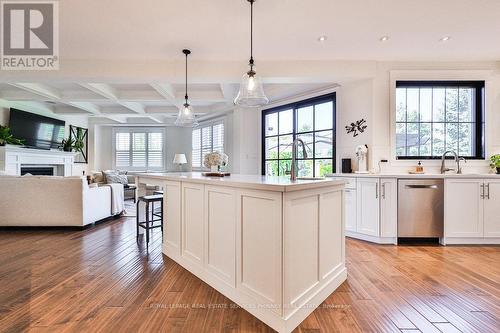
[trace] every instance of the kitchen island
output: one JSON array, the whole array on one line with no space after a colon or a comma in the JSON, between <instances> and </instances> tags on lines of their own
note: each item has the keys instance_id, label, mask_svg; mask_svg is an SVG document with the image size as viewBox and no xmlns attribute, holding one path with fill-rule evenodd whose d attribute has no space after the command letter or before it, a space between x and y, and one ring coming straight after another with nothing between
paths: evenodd
<instances>
[{"instance_id":1,"label":"kitchen island","mask_svg":"<svg viewBox=\"0 0 500 333\"><path fill-rule=\"evenodd\" d=\"M151 173L137 175L139 196L145 192L145 184L160 186L164 192L164 224L163 253L271 327L279 332L290 332L346 280L344 221L344 181L328 179L322 180L299 180L292 182L288 178L251 175L234 175L222 178L209 178L197 173Z\"/></svg>"}]
</instances>

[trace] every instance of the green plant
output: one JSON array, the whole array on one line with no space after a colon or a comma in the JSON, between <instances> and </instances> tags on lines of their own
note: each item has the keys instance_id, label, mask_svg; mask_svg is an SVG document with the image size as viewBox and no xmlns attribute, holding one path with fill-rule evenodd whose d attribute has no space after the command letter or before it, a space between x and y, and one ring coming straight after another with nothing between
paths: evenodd
<instances>
[{"instance_id":1,"label":"green plant","mask_svg":"<svg viewBox=\"0 0 500 333\"><path fill-rule=\"evenodd\" d=\"M69 139L63 139L61 143L61 146L65 152L66 151L71 152L74 147L75 143L75 140L71 138L67 138Z\"/></svg>"},{"instance_id":2,"label":"green plant","mask_svg":"<svg viewBox=\"0 0 500 333\"><path fill-rule=\"evenodd\" d=\"M12 134L10 133L10 129L9 127L0 125L0 145L11 144L17 145L21 145L25 142L24 141L19 139L14 138Z\"/></svg>"},{"instance_id":3,"label":"green plant","mask_svg":"<svg viewBox=\"0 0 500 333\"><path fill-rule=\"evenodd\" d=\"M490 166L493 168L500 168L500 154L496 154L496 155L491 156L490 160L491 162Z\"/></svg>"},{"instance_id":4,"label":"green plant","mask_svg":"<svg viewBox=\"0 0 500 333\"><path fill-rule=\"evenodd\" d=\"M83 129L81 128L77 128L77 130L76 137L74 141L73 148L78 151L82 151L84 147L84 136Z\"/></svg>"}]
</instances>

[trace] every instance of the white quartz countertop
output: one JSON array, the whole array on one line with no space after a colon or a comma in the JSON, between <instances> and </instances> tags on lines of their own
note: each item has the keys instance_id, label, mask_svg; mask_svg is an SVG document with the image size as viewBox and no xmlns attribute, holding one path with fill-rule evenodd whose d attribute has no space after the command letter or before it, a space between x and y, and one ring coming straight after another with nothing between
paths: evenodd
<instances>
[{"instance_id":1,"label":"white quartz countertop","mask_svg":"<svg viewBox=\"0 0 500 333\"><path fill-rule=\"evenodd\" d=\"M346 181L340 180L336 180L331 178L311 180L299 180L292 182L289 177L264 176L256 175L233 174L225 177L208 177L204 176L199 172L191 172L187 173L139 173L135 175L139 177L139 182L141 182L141 178L151 178L172 181L176 181L214 185L252 189L266 190L282 192L286 192L310 189L318 188L328 186L344 185Z\"/></svg>"},{"instance_id":2,"label":"white quartz countertop","mask_svg":"<svg viewBox=\"0 0 500 333\"><path fill-rule=\"evenodd\" d=\"M399 173L367 174L347 173L343 174L339 173L340 174L328 174L327 177L367 178L399 178L397 179L419 178L423 179L436 178L440 179L449 178L475 179L500 179L500 175L491 173L492 174L472 174L474 173L466 174L468 173L461 174L451 173L441 174L429 173L419 174Z\"/></svg>"}]
</instances>

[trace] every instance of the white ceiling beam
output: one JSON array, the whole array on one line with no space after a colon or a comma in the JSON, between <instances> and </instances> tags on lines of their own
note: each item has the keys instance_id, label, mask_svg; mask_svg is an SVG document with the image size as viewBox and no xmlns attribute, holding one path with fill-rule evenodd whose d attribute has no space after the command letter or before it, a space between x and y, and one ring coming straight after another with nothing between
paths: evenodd
<instances>
[{"instance_id":1,"label":"white ceiling beam","mask_svg":"<svg viewBox=\"0 0 500 333\"><path fill-rule=\"evenodd\" d=\"M212 103L221 102L225 102L226 100L221 91L217 89L218 90L210 91L193 91L189 92L189 101L194 102L214 102ZM184 93L178 93L175 98L179 101L183 101L184 99Z\"/></svg>"},{"instance_id":2,"label":"white ceiling beam","mask_svg":"<svg viewBox=\"0 0 500 333\"><path fill-rule=\"evenodd\" d=\"M44 103L33 102L23 101L10 101L2 99L0 99L0 105L1 107L23 109L34 110L43 115L45 115L49 116L53 114L54 114L54 108Z\"/></svg>"},{"instance_id":3,"label":"white ceiling beam","mask_svg":"<svg viewBox=\"0 0 500 333\"><path fill-rule=\"evenodd\" d=\"M48 100L57 101L61 98L60 92L53 88L43 84L37 83L10 83L11 86L21 89L26 91L43 97Z\"/></svg>"},{"instance_id":4,"label":"white ceiling beam","mask_svg":"<svg viewBox=\"0 0 500 333\"><path fill-rule=\"evenodd\" d=\"M127 119L122 117L117 116L105 115L101 115L100 117L106 118L116 122L117 123L123 124L127 123Z\"/></svg>"},{"instance_id":5,"label":"white ceiling beam","mask_svg":"<svg viewBox=\"0 0 500 333\"><path fill-rule=\"evenodd\" d=\"M81 86L90 90L105 97L114 102L138 114L145 114L145 107L141 103L137 102L130 102L120 101L118 93L111 85L104 83L87 83L85 84L80 84ZM159 122L151 117L150 117L154 122Z\"/></svg>"},{"instance_id":6,"label":"white ceiling beam","mask_svg":"<svg viewBox=\"0 0 500 333\"><path fill-rule=\"evenodd\" d=\"M159 116L148 115L148 117L152 120L157 123L164 123L163 119Z\"/></svg>"},{"instance_id":7,"label":"white ceiling beam","mask_svg":"<svg viewBox=\"0 0 500 333\"><path fill-rule=\"evenodd\" d=\"M86 102L84 103L75 103L61 100L61 94L58 90L43 84L39 83L10 83L10 85L19 89L22 89L26 91L43 97L52 102L56 102L72 106L94 114L98 114L99 112L98 108L92 107L91 103Z\"/></svg>"},{"instance_id":8,"label":"white ceiling beam","mask_svg":"<svg viewBox=\"0 0 500 333\"><path fill-rule=\"evenodd\" d=\"M103 83L80 83L79 85L87 89L112 101L116 101L119 99L118 98L114 90L109 84Z\"/></svg>"},{"instance_id":9,"label":"white ceiling beam","mask_svg":"<svg viewBox=\"0 0 500 333\"><path fill-rule=\"evenodd\" d=\"M147 107L145 110L147 114L177 114L178 112L178 108L174 106L149 106L151 107Z\"/></svg>"},{"instance_id":10,"label":"white ceiling beam","mask_svg":"<svg viewBox=\"0 0 500 333\"><path fill-rule=\"evenodd\" d=\"M178 108L179 108L184 104L176 99L176 94L175 90L171 84L167 83L152 83L149 85L153 88L163 97L170 103L174 105Z\"/></svg>"}]
</instances>

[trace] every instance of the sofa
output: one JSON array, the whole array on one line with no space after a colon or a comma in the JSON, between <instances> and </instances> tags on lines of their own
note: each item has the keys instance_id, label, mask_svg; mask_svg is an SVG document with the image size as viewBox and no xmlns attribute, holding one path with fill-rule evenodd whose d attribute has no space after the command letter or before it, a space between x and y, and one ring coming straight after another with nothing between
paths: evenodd
<instances>
[{"instance_id":1,"label":"sofa","mask_svg":"<svg viewBox=\"0 0 500 333\"><path fill-rule=\"evenodd\" d=\"M109 186L97 187L89 187L85 178L81 177L29 176L8 176L2 175L0 179L0 226L65 226L82 227L113 215L112 194L116 189Z\"/></svg>"},{"instance_id":2,"label":"sofa","mask_svg":"<svg viewBox=\"0 0 500 333\"><path fill-rule=\"evenodd\" d=\"M136 188L136 177L133 173L127 172L126 175L128 182L128 188L125 188L125 199L137 199L133 196L137 193L132 189ZM101 171L91 171L90 176L90 180L91 184L97 184L97 186L102 186L107 184L106 180ZM146 195L151 195L155 191L161 189L157 186L151 185L146 185ZM108 171L113 171L111 170L105 170ZM116 170L114 171L121 172Z\"/></svg>"}]
</instances>

